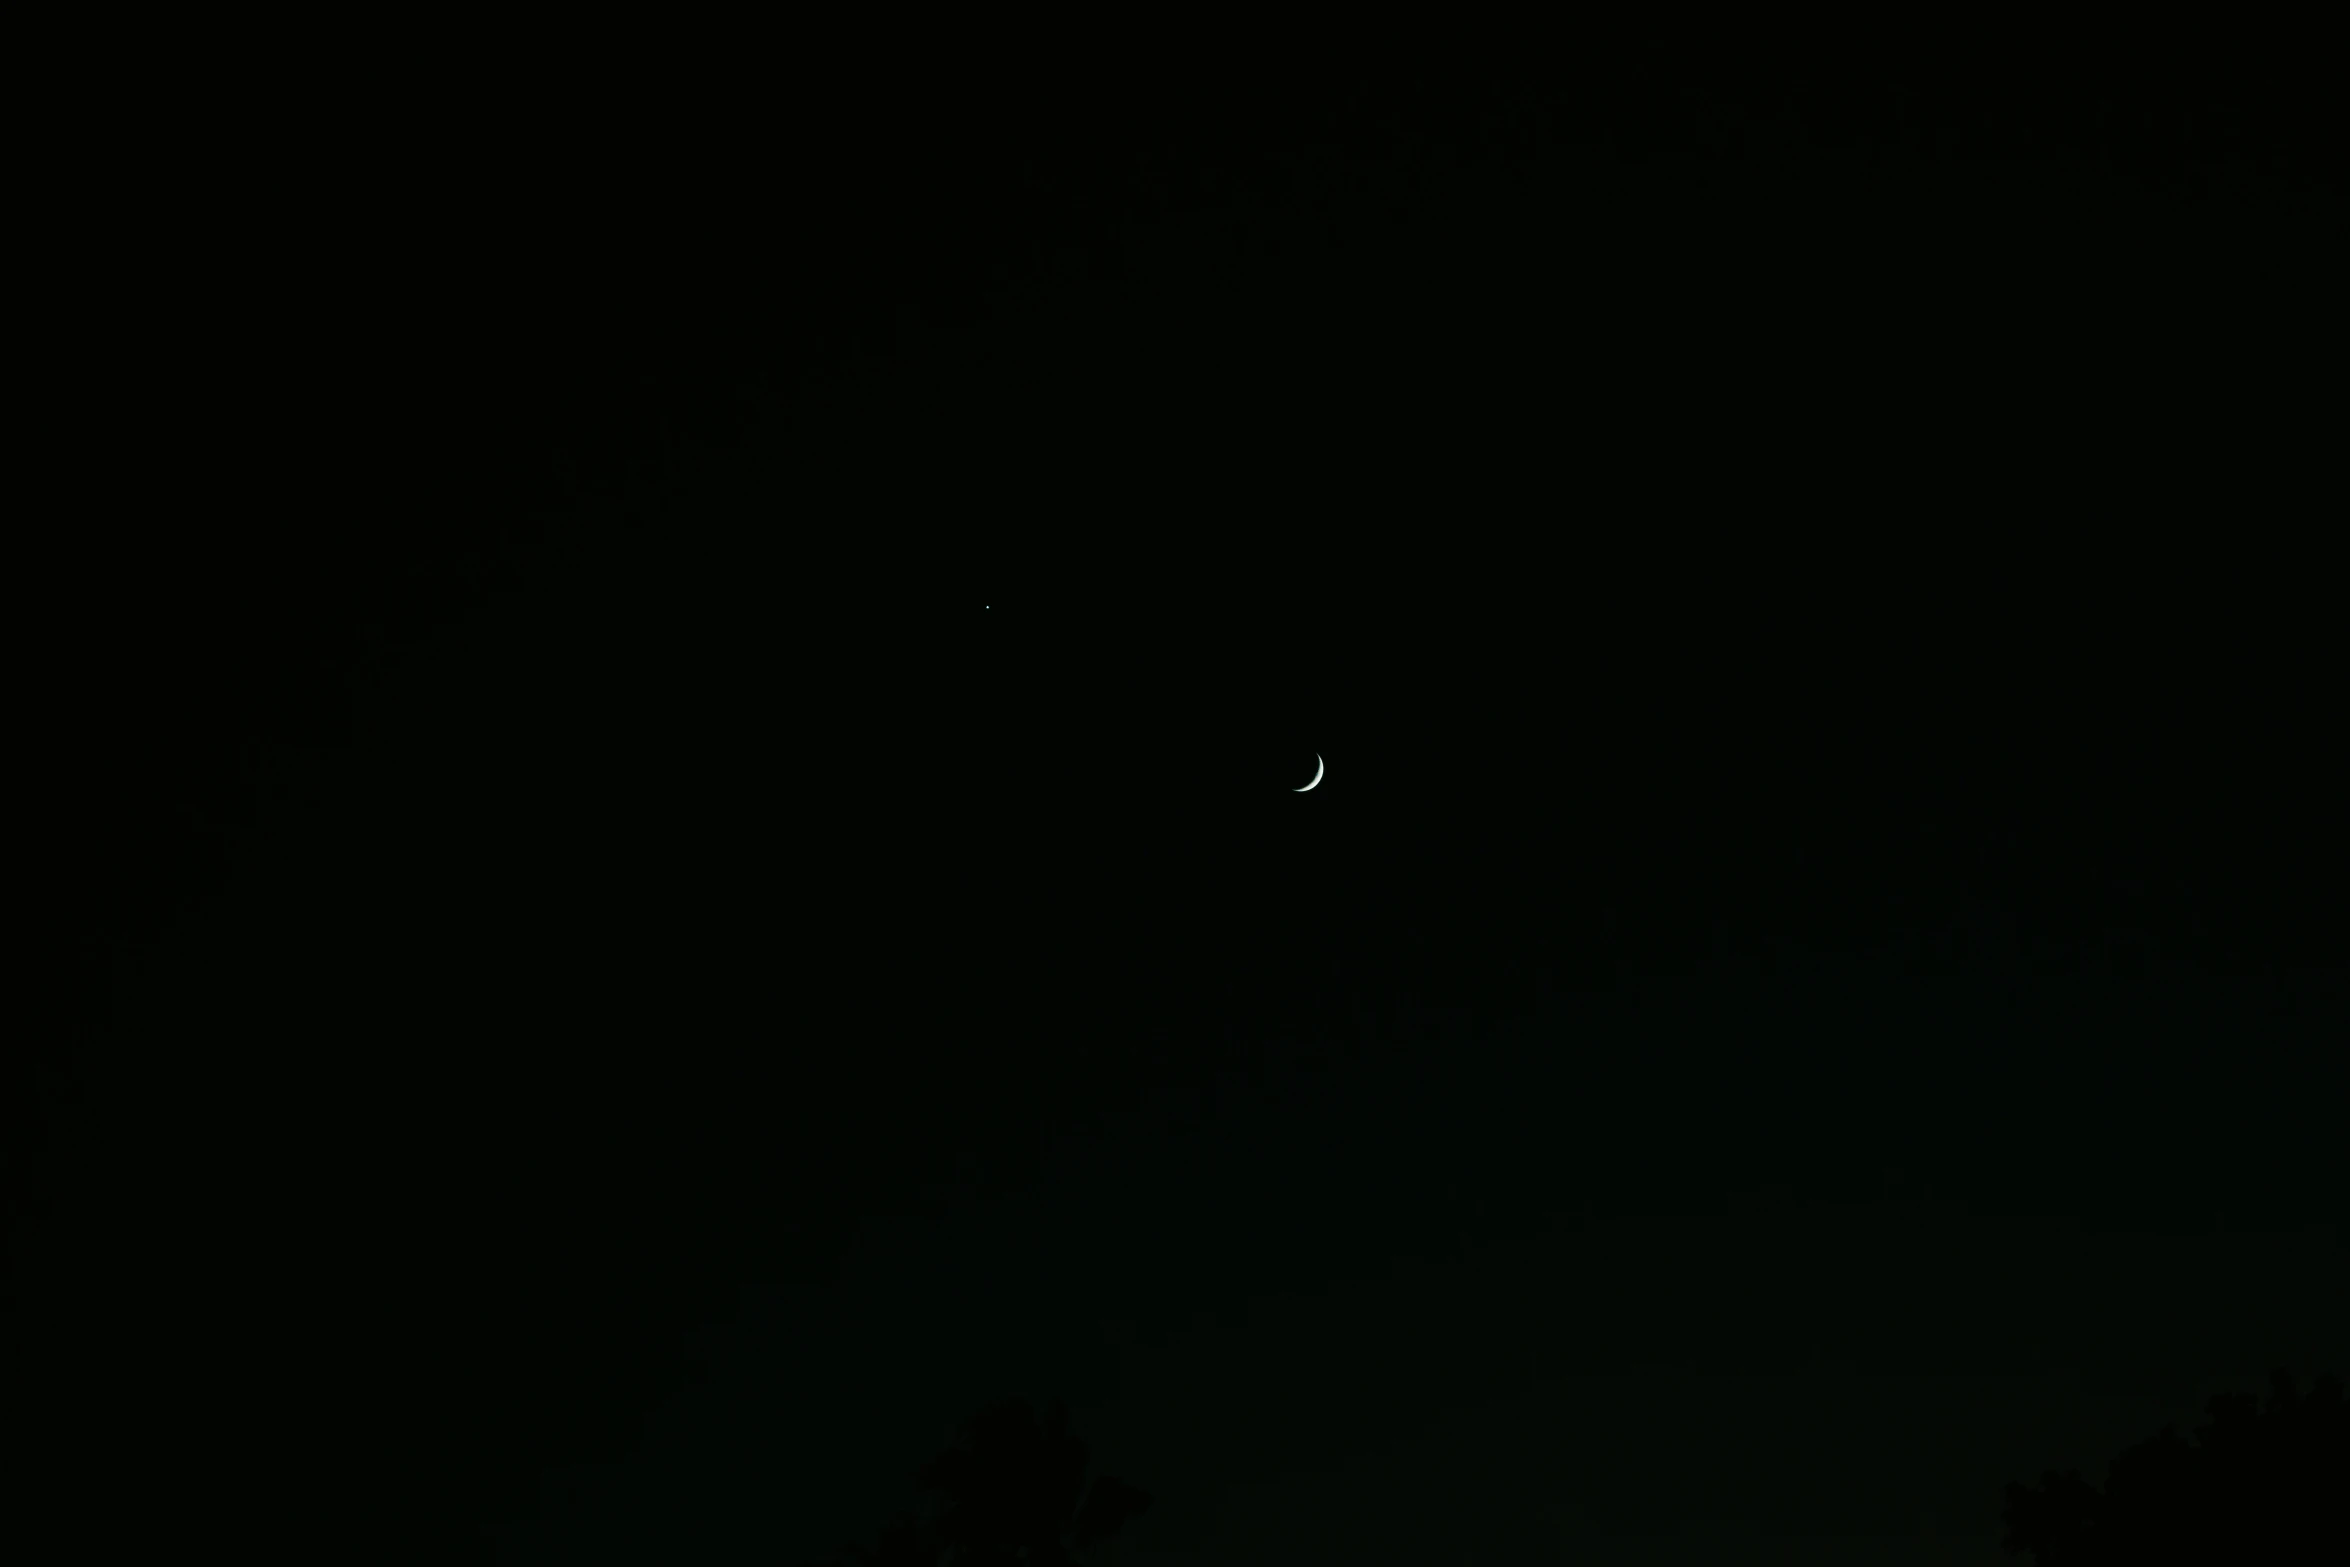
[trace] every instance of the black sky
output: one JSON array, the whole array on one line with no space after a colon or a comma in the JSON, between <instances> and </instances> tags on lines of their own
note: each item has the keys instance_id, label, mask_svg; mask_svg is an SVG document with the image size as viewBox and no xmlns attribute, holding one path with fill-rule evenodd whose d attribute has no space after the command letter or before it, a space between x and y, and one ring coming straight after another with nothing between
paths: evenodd
<instances>
[{"instance_id":1,"label":"black sky","mask_svg":"<svg viewBox=\"0 0 2350 1567\"><path fill-rule=\"evenodd\" d=\"M258 1561L825 1562L913 1504L912 1471L989 1398L1064 1398L1100 1465L1154 1492L1118 1561L1996 1562L2003 1485L2102 1461L2224 1391L2348 1362L2338 645L2318 548L2344 497L2322 410L2340 360L2338 181L2287 78L1914 74L1904 92L1761 68L1675 73L1652 52L1616 71L1111 86L722 95L661 138L606 106L434 155L388 134L262 166L255 190L186 194L189 231L226 236L118 331L178 406L105 460L168 465L204 520L63 533L51 827L77 864L47 898L79 1020L27 1066L64 1128L19 1107L12 1352L25 1526L70 1522L88 1560L224 1538ZM171 300L251 300L250 390Z\"/></svg>"}]
</instances>

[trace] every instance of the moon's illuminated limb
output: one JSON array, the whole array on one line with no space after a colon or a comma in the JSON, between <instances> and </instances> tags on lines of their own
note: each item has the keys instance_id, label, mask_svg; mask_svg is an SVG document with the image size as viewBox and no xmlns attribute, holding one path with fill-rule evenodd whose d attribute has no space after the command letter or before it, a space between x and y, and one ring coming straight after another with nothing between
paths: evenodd
<instances>
[{"instance_id":1,"label":"moon's illuminated limb","mask_svg":"<svg viewBox=\"0 0 2350 1567\"><path fill-rule=\"evenodd\" d=\"M1292 792L1305 792L1309 791L1318 785L1324 774L1324 764L1317 753L1317 769L1315 777L1309 784Z\"/></svg>"}]
</instances>

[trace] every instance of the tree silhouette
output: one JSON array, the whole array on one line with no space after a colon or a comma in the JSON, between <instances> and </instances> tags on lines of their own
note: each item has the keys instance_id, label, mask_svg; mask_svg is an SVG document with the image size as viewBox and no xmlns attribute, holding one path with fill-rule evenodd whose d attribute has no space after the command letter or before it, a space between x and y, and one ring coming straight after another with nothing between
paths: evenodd
<instances>
[{"instance_id":1,"label":"tree silhouette","mask_svg":"<svg viewBox=\"0 0 2350 1567\"><path fill-rule=\"evenodd\" d=\"M923 1465L916 1479L936 1500L928 1518L899 1520L884 1530L875 1548L850 1547L859 1567L1077 1567L1078 1555L1106 1542L1151 1504L1150 1493L1107 1473L1086 1484L1087 1447L1067 1430L1066 1408L1055 1400L1041 1417L1027 1400L1014 1398L990 1404L968 1423L960 1439Z\"/></svg>"},{"instance_id":2,"label":"tree silhouette","mask_svg":"<svg viewBox=\"0 0 2350 1567\"><path fill-rule=\"evenodd\" d=\"M2160 1567L2173 1563L2229 1563L2249 1567L2309 1567L2350 1557L2350 1417L2339 1376L2321 1375L2308 1395L2298 1395L2286 1370L2272 1371L2270 1406L2262 1413L2255 1394L2215 1395L2193 1445L2180 1439L2171 1426L2114 1459L2102 1492L2072 1470L2047 1473L2039 1486L2007 1485L2002 1549L2011 1555L2031 1552L2038 1567Z\"/></svg>"},{"instance_id":3,"label":"tree silhouette","mask_svg":"<svg viewBox=\"0 0 2350 1567\"><path fill-rule=\"evenodd\" d=\"M934 1457L919 1473L919 1483L940 1496L940 1508L931 1525L957 1567L1008 1567L1024 1561L1034 1567L1076 1567L1072 1549L1087 1549L1108 1539L1149 1505L1149 1494L1112 1476L1102 1475L1086 1486L1087 1446L1066 1429L1066 1408L1056 1400L1041 1418L1025 1399L1010 1399L987 1406L970 1422L963 1441Z\"/></svg>"}]
</instances>

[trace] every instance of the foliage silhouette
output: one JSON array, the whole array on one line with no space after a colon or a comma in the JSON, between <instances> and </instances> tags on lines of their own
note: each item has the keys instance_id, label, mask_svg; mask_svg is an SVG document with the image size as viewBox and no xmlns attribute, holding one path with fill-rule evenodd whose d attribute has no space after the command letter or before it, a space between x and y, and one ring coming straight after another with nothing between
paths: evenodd
<instances>
[{"instance_id":1,"label":"foliage silhouette","mask_svg":"<svg viewBox=\"0 0 2350 1567\"><path fill-rule=\"evenodd\" d=\"M2289 1374L2281 1369L2271 1372L2271 1399L2264 1414L2252 1394L2215 1395L2193 1445L2180 1439L2171 1426L2114 1459L2102 1492L2073 1470L2047 1473L2038 1487L2008 1484L2001 1549L2011 1555L2031 1552L2038 1567L2094 1567L2226 1562L2246 1567L2299 1567L2350 1560L2350 1417L2339 1376L2321 1375L2309 1393L2298 1395Z\"/></svg>"},{"instance_id":2,"label":"foliage silhouette","mask_svg":"<svg viewBox=\"0 0 2350 1567\"><path fill-rule=\"evenodd\" d=\"M1151 1504L1151 1493L1106 1473L1086 1483L1087 1447L1067 1430L1066 1409L1056 1400L1041 1417L1026 1399L1008 1399L988 1405L969 1422L960 1440L932 1458L918 1471L918 1483L936 1499L928 1518L899 1520L884 1529L874 1549L849 1548L860 1567L1077 1567L1078 1555L1104 1543Z\"/></svg>"}]
</instances>

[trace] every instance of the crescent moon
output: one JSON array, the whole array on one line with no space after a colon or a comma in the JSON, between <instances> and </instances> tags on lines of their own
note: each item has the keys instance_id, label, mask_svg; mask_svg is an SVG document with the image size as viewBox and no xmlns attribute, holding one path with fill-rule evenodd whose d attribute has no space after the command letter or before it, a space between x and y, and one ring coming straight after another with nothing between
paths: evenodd
<instances>
[{"instance_id":1,"label":"crescent moon","mask_svg":"<svg viewBox=\"0 0 2350 1567\"><path fill-rule=\"evenodd\" d=\"M1324 774L1324 766L1321 758L1317 753L1317 769L1315 777L1309 784L1291 792L1308 792L1319 784Z\"/></svg>"}]
</instances>

